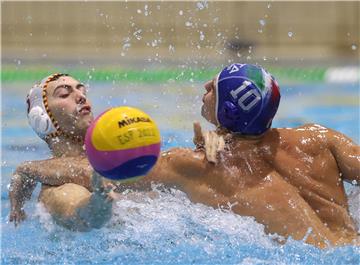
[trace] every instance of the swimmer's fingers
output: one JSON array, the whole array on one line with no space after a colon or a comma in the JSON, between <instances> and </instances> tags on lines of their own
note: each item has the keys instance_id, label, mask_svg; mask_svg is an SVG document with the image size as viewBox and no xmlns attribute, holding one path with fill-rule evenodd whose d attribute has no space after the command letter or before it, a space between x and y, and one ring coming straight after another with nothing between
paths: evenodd
<instances>
[{"instance_id":1,"label":"swimmer's fingers","mask_svg":"<svg viewBox=\"0 0 360 265\"><path fill-rule=\"evenodd\" d=\"M193 141L196 147L199 148L203 147L205 142L204 139L201 126L199 122L194 122L193 126L194 130L194 136Z\"/></svg>"},{"instance_id":2,"label":"swimmer's fingers","mask_svg":"<svg viewBox=\"0 0 360 265\"><path fill-rule=\"evenodd\" d=\"M102 187L101 185L101 189L98 189L94 190L95 193L102 198L105 202L109 203L113 201L116 197L114 194L114 190L116 189L116 186L111 183L105 183Z\"/></svg>"},{"instance_id":3,"label":"swimmer's fingers","mask_svg":"<svg viewBox=\"0 0 360 265\"><path fill-rule=\"evenodd\" d=\"M14 222L15 227L21 222L25 220L26 219L26 215L24 210L22 209L18 209L20 210L12 210L10 214L9 220L10 222Z\"/></svg>"},{"instance_id":4,"label":"swimmer's fingers","mask_svg":"<svg viewBox=\"0 0 360 265\"><path fill-rule=\"evenodd\" d=\"M119 197L116 192L115 193L112 189L107 195L107 201L111 202L115 200L119 199Z\"/></svg>"}]
</instances>

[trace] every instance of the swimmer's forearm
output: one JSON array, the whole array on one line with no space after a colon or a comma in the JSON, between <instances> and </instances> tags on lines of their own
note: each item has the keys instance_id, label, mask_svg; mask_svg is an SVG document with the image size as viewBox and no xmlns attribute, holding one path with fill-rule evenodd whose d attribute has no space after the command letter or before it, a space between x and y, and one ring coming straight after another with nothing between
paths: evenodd
<instances>
[{"instance_id":1,"label":"swimmer's forearm","mask_svg":"<svg viewBox=\"0 0 360 265\"><path fill-rule=\"evenodd\" d=\"M26 178L26 176L15 173L12 178L10 183L9 194L10 201L12 210L19 210L23 208L26 199L30 199L32 193L36 185L36 182L35 182L31 179Z\"/></svg>"},{"instance_id":2,"label":"swimmer's forearm","mask_svg":"<svg viewBox=\"0 0 360 265\"><path fill-rule=\"evenodd\" d=\"M100 228L111 218L112 214L112 199L107 196L107 194L98 191L94 191L91 196L87 204L76 210L76 213L79 219L84 223L90 228Z\"/></svg>"}]
</instances>

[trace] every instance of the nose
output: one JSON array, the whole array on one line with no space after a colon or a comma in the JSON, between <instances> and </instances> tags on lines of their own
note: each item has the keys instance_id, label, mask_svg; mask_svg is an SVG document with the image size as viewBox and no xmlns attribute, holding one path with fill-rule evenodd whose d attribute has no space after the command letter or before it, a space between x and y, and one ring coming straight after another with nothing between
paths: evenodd
<instances>
[{"instance_id":1,"label":"nose","mask_svg":"<svg viewBox=\"0 0 360 265\"><path fill-rule=\"evenodd\" d=\"M209 81L206 83L205 83L204 87L208 93L210 91L213 83L212 79L211 81Z\"/></svg>"},{"instance_id":2,"label":"nose","mask_svg":"<svg viewBox=\"0 0 360 265\"><path fill-rule=\"evenodd\" d=\"M76 98L76 103L78 104L82 104L86 103L86 96L82 93L83 92L79 90L75 90L76 92L75 91L76 95L75 94Z\"/></svg>"}]
</instances>

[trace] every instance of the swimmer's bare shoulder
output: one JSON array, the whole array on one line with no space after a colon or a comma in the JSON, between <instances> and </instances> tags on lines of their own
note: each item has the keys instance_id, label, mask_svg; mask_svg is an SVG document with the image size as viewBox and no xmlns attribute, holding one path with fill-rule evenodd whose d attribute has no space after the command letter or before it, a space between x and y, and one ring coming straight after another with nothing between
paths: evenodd
<instances>
[{"instance_id":1,"label":"swimmer's bare shoulder","mask_svg":"<svg viewBox=\"0 0 360 265\"><path fill-rule=\"evenodd\" d=\"M319 159L321 157L323 162L332 163L330 157L334 158L334 166L338 172L342 177L343 180L353 182L353 184L359 184L360 180L360 146L355 143L348 137L341 133L326 127L316 124L306 124L296 128L285 128L271 129L265 137L264 142L273 148L274 152L271 152L272 159L276 162L284 161L284 156L280 156L283 154L292 156L297 159L300 159L299 152L306 154L311 157Z\"/></svg>"},{"instance_id":2,"label":"swimmer's bare shoulder","mask_svg":"<svg viewBox=\"0 0 360 265\"><path fill-rule=\"evenodd\" d=\"M299 148L303 151L312 154L317 154L321 150L325 150L329 151L336 161L337 166L344 180L353 182L355 184L360 184L360 146L353 142L350 138L339 132L317 124L306 124L297 128L289 129L284 128L282 129L272 129L272 131L276 130L279 134L279 139L281 139L283 143L282 148L287 145L297 146Z\"/></svg>"}]
</instances>

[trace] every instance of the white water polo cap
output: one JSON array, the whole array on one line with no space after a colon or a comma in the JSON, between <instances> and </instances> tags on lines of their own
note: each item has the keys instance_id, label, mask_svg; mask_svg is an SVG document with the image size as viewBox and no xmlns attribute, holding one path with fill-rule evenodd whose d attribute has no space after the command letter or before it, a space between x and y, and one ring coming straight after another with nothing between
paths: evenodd
<instances>
[{"instance_id":1,"label":"white water polo cap","mask_svg":"<svg viewBox=\"0 0 360 265\"><path fill-rule=\"evenodd\" d=\"M49 76L43 79L40 84L35 84L29 92L27 96L27 115L29 124L39 137L45 140L46 138L51 137L58 136L60 133L60 129L58 124L54 118L48 106L47 94L46 89L49 83L56 80L62 76L67 76L67 74L62 74L58 73Z\"/></svg>"}]
</instances>

